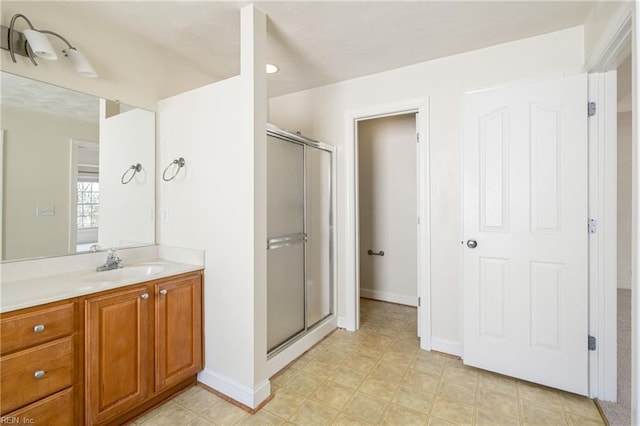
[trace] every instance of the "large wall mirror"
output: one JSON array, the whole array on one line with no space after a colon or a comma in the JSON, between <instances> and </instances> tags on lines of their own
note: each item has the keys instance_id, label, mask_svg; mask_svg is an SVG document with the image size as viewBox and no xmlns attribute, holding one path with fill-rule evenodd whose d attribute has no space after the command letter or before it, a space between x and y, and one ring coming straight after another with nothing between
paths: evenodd
<instances>
[{"instance_id":1,"label":"large wall mirror","mask_svg":"<svg viewBox=\"0 0 640 426\"><path fill-rule=\"evenodd\" d=\"M0 186L2 193L0 200L1 237L0 258L4 261L70 254L100 249L154 244L155 237L155 114L149 111L3 72L0 76Z\"/></svg>"}]
</instances>

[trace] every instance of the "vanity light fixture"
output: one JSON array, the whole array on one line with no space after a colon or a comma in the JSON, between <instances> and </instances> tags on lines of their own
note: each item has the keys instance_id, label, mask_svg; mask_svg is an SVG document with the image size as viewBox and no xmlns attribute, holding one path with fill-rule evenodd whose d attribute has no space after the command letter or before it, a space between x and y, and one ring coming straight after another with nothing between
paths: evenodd
<instances>
[{"instance_id":1,"label":"vanity light fixture","mask_svg":"<svg viewBox=\"0 0 640 426\"><path fill-rule=\"evenodd\" d=\"M21 14L15 14L11 19L9 27L1 26L1 48L9 51L12 62L17 62L15 56L17 54L28 57L35 67L38 65L34 56L49 60L57 60L57 55L47 35L52 35L63 41L68 46L61 51L69 58L77 72L86 77L97 78L97 73L83 54L79 51L64 37L52 31L36 29L25 15ZM17 18L23 18L30 27L21 33L14 29Z\"/></svg>"},{"instance_id":2,"label":"vanity light fixture","mask_svg":"<svg viewBox=\"0 0 640 426\"><path fill-rule=\"evenodd\" d=\"M279 69L276 65L270 64L266 64L266 73L269 74L273 74L279 71Z\"/></svg>"}]
</instances>

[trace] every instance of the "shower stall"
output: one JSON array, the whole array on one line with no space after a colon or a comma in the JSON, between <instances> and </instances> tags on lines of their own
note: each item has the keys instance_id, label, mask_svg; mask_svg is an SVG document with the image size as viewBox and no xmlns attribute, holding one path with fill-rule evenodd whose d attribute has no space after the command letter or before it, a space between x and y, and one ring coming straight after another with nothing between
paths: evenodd
<instances>
[{"instance_id":1,"label":"shower stall","mask_svg":"<svg viewBox=\"0 0 640 426\"><path fill-rule=\"evenodd\" d=\"M320 324L334 314L334 260L333 185L334 147L273 127L269 127L267 133L267 342L269 356L276 354Z\"/></svg>"}]
</instances>

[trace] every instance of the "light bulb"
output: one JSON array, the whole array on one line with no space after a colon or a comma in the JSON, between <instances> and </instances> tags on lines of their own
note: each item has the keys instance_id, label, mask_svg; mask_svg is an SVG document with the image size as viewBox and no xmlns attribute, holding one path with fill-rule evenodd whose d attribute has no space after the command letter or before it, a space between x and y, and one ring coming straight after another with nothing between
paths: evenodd
<instances>
[{"instance_id":1,"label":"light bulb","mask_svg":"<svg viewBox=\"0 0 640 426\"><path fill-rule=\"evenodd\" d=\"M23 33L27 40L30 48L36 56L49 60L56 60L57 56L51 44L46 35L36 30L27 29L23 31Z\"/></svg>"},{"instance_id":2,"label":"light bulb","mask_svg":"<svg viewBox=\"0 0 640 426\"><path fill-rule=\"evenodd\" d=\"M75 49L67 49L63 51L67 57L69 57L77 72L86 77L92 78L96 78L97 74L95 70L83 54L79 51Z\"/></svg>"}]
</instances>

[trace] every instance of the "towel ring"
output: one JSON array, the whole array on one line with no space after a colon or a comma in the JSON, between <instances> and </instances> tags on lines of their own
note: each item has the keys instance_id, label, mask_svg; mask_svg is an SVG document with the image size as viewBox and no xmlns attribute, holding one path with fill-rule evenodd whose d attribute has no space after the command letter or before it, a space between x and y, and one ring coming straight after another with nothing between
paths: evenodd
<instances>
[{"instance_id":1,"label":"towel ring","mask_svg":"<svg viewBox=\"0 0 640 426\"><path fill-rule=\"evenodd\" d=\"M175 159L164 169L162 177L164 181L170 181L174 179L178 174L181 168L185 166L185 160L183 157L179 157L181 158ZM167 171L169 170L172 165L177 165L175 172L171 177L167 178L166 175Z\"/></svg>"},{"instance_id":2,"label":"towel ring","mask_svg":"<svg viewBox=\"0 0 640 426\"><path fill-rule=\"evenodd\" d=\"M122 184L128 184L134 178L135 174L141 171L142 167L140 163L136 163L138 164L133 164L126 170L122 176L121 181ZM129 177L125 182L125 177L131 172L131 173Z\"/></svg>"}]
</instances>

